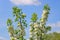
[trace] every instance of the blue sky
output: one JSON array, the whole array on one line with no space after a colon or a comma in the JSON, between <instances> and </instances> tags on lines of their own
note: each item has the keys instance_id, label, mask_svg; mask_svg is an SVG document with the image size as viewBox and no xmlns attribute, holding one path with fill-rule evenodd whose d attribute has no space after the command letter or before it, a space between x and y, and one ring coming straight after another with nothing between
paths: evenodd
<instances>
[{"instance_id":1,"label":"blue sky","mask_svg":"<svg viewBox=\"0 0 60 40\"><path fill-rule=\"evenodd\" d=\"M6 40L4 39L9 40L9 35L7 29L6 22L8 18L14 19L13 18L12 11L12 7L15 6L17 6L22 9L22 10L27 16L26 20L27 18L27 23L31 22L30 21L31 16L33 12L36 12L37 13L39 18L41 18L41 15L43 10L43 6L46 4L48 4L50 7L51 8L50 13L48 18L47 25L51 25L52 26L52 30L49 32L55 32L53 31L60 32L60 0L0 0L0 39ZM27 34L26 38L30 37L28 35L30 34ZM25 30L28 31L29 31L29 27Z\"/></svg>"}]
</instances>

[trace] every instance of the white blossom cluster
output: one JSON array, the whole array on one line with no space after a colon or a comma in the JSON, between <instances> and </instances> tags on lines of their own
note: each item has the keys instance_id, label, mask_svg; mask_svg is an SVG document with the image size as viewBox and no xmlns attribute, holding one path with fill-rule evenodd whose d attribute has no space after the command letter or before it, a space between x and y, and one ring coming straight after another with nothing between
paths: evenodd
<instances>
[{"instance_id":1,"label":"white blossom cluster","mask_svg":"<svg viewBox=\"0 0 60 40\"><path fill-rule=\"evenodd\" d=\"M30 27L30 36L33 38L33 40L42 40L40 38L42 34L42 36L44 36L44 33L43 33L45 31L45 28L44 28L45 25L48 17L49 11L45 9L45 10L43 10L42 18L41 17L40 24L37 23L37 22L33 24L31 24L32 27ZM32 27L35 29L33 31L31 31L32 30ZM34 34L34 37L33 37ZM43 30L41 31L41 30ZM33 26L32 25L33 25ZM43 32L42 31L43 31ZM38 33L38 34L37 33ZM38 36L39 35L39 36Z\"/></svg>"}]
</instances>

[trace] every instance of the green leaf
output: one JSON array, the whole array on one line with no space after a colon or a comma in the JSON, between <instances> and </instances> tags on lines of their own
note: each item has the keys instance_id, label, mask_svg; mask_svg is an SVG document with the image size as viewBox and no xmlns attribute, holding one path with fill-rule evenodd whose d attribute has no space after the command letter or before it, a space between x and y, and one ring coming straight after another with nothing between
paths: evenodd
<instances>
[{"instance_id":1,"label":"green leaf","mask_svg":"<svg viewBox=\"0 0 60 40\"><path fill-rule=\"evenodd\" d=\"M12 23L11 19L8 19L7 22L7 26L11 26L12 24Z\"/></svg>"},{"instance_id":2,"label":"green leaf","mask_svg":"<svg viewBox=\"0 0 60 40\"><path fill-rule=\"evenodd\" d=\"M49 26L47 26L46 29L46 31L51 31L51 27Z\"/></svg>"},{"instance_id":3,"label":"green leaf","mask_svg":"<svg viewBox=\"0 0 60 40\"><path fill-rule=\"evenodd\" d=\"M22 14L22 15L23 20L26 16L26 14Z\"/></svg>"},{"instance_id":4,"label":"green leaf","mask_svg":"<svg viewBox=\"0 0 60 40\"><path fill-rule=\"evenodd\" d=\"M50 8L47 3L44 7L44 10L50 10Z\"/></svg>"},{"instance_id":5,"label":"green leaf","mask_svg":"<svg viewBox=\"0 0 60 40\"><path fill-rule=\"evenodd\" d=\"M21 30L17 29L13 31L15 32L13 33L18 34L18 32L21 32L19 31Z\"/></svg>"},{"instance_id":6,"label":"green leaf","mask_svg":"<svg viewBox=\"0 0 60 40\"><path fill-rule=\"evenodd\" d=\"M37 18L38 18L36 13L33 13L32 16L31 21L35 22L36 20L37 22Z\"/></svg>"},{"instance_id":7,"label":"green leaf","mask_svg":"<svg viewBox=\"0 0 60 40\"><path fill-rule=\"evenodd\" d=\"M18 21L18 17L17 19L16 17L15 22Z\"/></svg>"}]
</instances>

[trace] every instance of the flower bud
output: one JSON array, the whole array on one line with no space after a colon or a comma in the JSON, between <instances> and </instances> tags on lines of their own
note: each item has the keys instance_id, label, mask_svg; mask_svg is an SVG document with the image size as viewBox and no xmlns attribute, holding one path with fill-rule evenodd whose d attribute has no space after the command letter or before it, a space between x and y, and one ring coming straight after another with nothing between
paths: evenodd
<instances>
[{"instance_id":1,"label":"flower bud","mask_svg":"<svg viewBox=\"0 0 60 40\"><path fill-rule=\"evenodd\" d=\"M34 27L38 27L38 24L36 23L34 23Z\"/></svg>"}]
</instances>

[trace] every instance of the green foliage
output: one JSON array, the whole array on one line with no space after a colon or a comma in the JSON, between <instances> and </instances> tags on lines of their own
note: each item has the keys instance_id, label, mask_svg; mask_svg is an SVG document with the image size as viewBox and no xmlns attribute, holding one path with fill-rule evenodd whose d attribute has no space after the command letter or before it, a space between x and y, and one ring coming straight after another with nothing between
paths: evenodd
<instances>
[{"instance_id":1,"label":"green foliage","mask_svg":"<svg viewBox=\"0 0 60 40\"><path fill-rule=\"evenodd\" d=\"M47 26L45 29L46 29L46 32L51 31L51 26Z\"/></svg>"},{"instance_id":2,"label":"green foliage","mask_svg":"<svg viewBox=\"0 0 60 40\"><path fill-rule=\"evenodd\" d=\"M23 20L26 16L26 14L22 14L22 15Z\"/></svg>"},{"instance_id":3,"label":"green foliage","mask_svg":"<svg viewBox=\"0 0 60 40\"><path fill-rule=\"evenodd\" d=\"M26 20L22 20L22 22L23 26L27 27L27 25Z\"/></svg>"},{"instance_id":4,"label":"green foliage","mask_svg":"<svg viewBox=\"0 0 60 40\"><path fill-rule=\"evenodd\" d=\"M47 3L45 6L44 4L44 9L42 10L50 10L50 8Z\"/></svg>"},{"instance_id":5,"label":"green foliage","mask_svg":"<svg viewBox=\"0 0 60 40\"><path fill-rule=\"evenodd\" d=\"M23 13L22 10L17 7L13 7L13 15L15 18L15 20L14 20L17 24L17 28L15 29L13 28L11 19L8 19L7 22L7 26L9 26L8 29L9 34L10 32L10 37L11 39L9 40L25 40L24 35L25 37L25 29L27 26L26 19L25 21L26 14ZM14 36L11 36L12 35Z\"/></svg>"},{"instance_id":6,"label":"green foliage","mask_svg":"<svg viewBox=\"0 0 60 40\"><path fill-rule=\"evenodd\" d=\"M54 32L52 33L46 34L46 36L45 40L60 40L60 33Z\"/></svg>"},{"instance_id":7,"label":"green foliage","mask_svg":"<svg viewBox=\"0 0 60 40\"><path fill-rule=\"evenodd\" d=\"M20 13L21 11L22 10L17 7L13 7L13 15L16 16L17 16L17 12L19 15L19 11Z\"/></svg>"},{"instance_id":8,"label":"green foliage","mask_svg":"<svg viewBox=\"0 0 60 40\"><path fill-rule=\"evenodd\" d=\"M7 26L13 25L12 24L12 23L11 19L8 19L7 22Z\"/></svg>"},{"instance_id":9,"label":"green foliage","mask_svg":"<svg viewBox=\"0 0 60 40\"><path fill-rule=\"evenodd\" d=\"M38 18L36 13L33 13L32 16L31 21L35 22Z\"/></svg>"}]
</instances>

